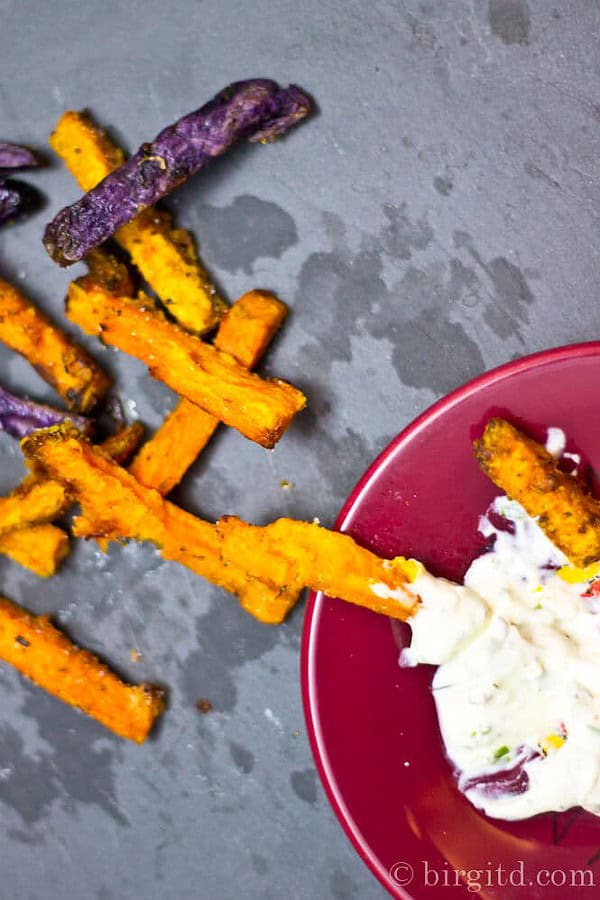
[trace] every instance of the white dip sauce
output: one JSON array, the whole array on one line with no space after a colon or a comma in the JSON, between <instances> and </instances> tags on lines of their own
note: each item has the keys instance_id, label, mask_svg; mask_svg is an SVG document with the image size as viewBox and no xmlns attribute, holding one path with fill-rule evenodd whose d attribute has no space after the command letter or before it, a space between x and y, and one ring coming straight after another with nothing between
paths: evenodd
<instances>
[{"instance_id":1,"label":"white dip sauce","mask_svg":"<svg viewBox=\"0 0 600 900\"><path fill-rule=\"evenodd\" d=\"M583 574L578 584L567 583L556 571L568 561L547 538L519 504L502 497L494 502L494 513L514 522L514 533L496 528L487 516L481 520L480 531L495 538L493 549L473 562L461 587L423 572L410 587L423 601L410 622L413 642L401 655L401 665L438 664L432 684L441 732L448 756L458 771L459 786L473 804L491 816L504 819L522 819L548 810L560 811L579 805L600 816L600 595L596 595Z\"/></svg>"}]
</instances>

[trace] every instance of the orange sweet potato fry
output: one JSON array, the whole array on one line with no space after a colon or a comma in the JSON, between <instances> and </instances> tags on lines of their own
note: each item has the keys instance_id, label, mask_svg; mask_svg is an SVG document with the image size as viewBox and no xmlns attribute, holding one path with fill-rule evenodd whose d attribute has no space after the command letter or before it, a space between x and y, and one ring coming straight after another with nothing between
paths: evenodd
<instances>
[{"instance_id":1,"label":"orange sweet potato fry","mask_svg":"<svg viewBox=\"0 0 600 900\"><path fill-rule=\"evenodd\" d=\"M375 612L406 621L415 611L418 603L417 597L406 589L406 584L412 580L421 568L419 563L400 557L387 560L358 545L350 536L325 529L317 524L282 518L266 526L261 527L250 525L235 517L227 516L218 521L218 528L221 539L221 555L225 562L235 562L255 577L261 577L269 571L274 579L287 584L301 585L367 608Z\"/></svg>"},{"instance_id":2,"label":"orange sweet potato fry","mask_svg":"<svg viewBox=\"0 0 600 900\"><path fill-rule=\"evenodd\" d=\"M69 552L69 541L68 536L62 529L50 524L40 524L0 534L0 553L9 557L32 572L40 577L49 577L55 574L59 565Z\"/></svg>"},{"instance_id":3,"label":"orange sweet potato fry","mask_svg":"<svg viewBox=\"0 0 600 900\"><path fill-rule=\"evenodd\" d=\"M54 480L38 479L29 475L15 490L5 497L0 497L0 535L33 524L49 523L66 510L70 502L69 496L62 483Z\"/></svg>"},{"instance_id":4,"label":"orange sweet potato fry","mask_svg":"<svg viewBox=\"0 0 600 900\"><path fill-rule=\"evenodd\" d=\"M241 296L232 306L221 322L214 343L217 348L235 358L239 364L250 369L259 362L274 336L281 327L287 315L287 307L272 292L261 290L252 290Z\"/></svg>"},{"instance_id":5,"label":"orange sweet potato fry","mask_svg":"<svg viewBox=\"0 0 600 900\"><path fill-rule=\"evenodd\" d=\"M52 148L63 161L82 189L87 192L93 188L111 172L125 161L125 153L116 146L104 131L95 125L86 112L66 111L60 118L49 139L49 143Z\"/></svg>"},{"instance_id":6,"label":"orange sweet potato fry","mask_svg":"<svg viewBox=\"0 0 600 900\"><path fill-rule=\"evenodd\" d=\"M543 446L522 433L506 420L494 418L488 422L481 438L473 444L477 459L485 474L511 498L519 502L531 516L536 517L539 525L550 539L575 565L584 567L600 559L600 503L585 491L580 481L559 469L556 460Z\"/></svg>"},{"instance_id":7,"label":"orange sweet potato fry","mask_svg":"<svg viewBox=\"0 0 600 900\"><path fill-rule=\"evenodd\" d=\"M157 491L144 487L76 431L69 423L34 433L23 442L24 453L53 476L62 478L81 505L84 514L75 522L75 534L113 540L132 538L151 541L161 547L163 557L178 561L239 596L242 606L262 621L280 623L296 601L302 588L306 586L400 619L407 619L416 609L418 599L405 588L419 571L419 564L400 558L386 560L359 546L350 537L303 522L281 519L266 527L251 526L233 517L225 517L215 526L194 517L163 499Z\"/></svg>"},{"instance_id":8,"label":"orange sweet potato fry","mask_svg":"<svg viewBox=\"0 0 600 900\"><path fill-rule=\"evenodd\" d=\"M142 441L144 434L144 425L139 421L135 421L130 425L125 427L115 434L105 439L101 445L103 450L107 454L119 464L123 465L127 463L135 453Z\"/></svg>"},{"instance_id":9,"label":"orange sweet potato fry","mask_svg":"<svg viewBox=\"0 0 600 900\"><path fill-rule=\"evenodd\" d=\"M0 535L18 529L22 529L29 525L49 523L66 511L72 501L63 483L57 479L40 478L36 474L27 476L19 486L8 495L0 498ZM107 439L102 446L107 454L116 458L127 458L136 446L143 431L142 423L137 423Z\"/></svg>"},{"instance_id":10,"label":"orange sweet potato fry","mask_svg":"<svg viewBox=\"0 0 600 900\"><path fill-rule=\"evenodd\" d=\"M71 502L71 498L60 481L30 475L8 496L0 498L0 554L4 554L43 577L52 576L69 549L68 536L60 528L47 524L66 511ZM119 462L126 462L136 450L143 435L142 423L136 422L105 440L102 445L104 452Z\"/></svg>"},{"instance_id":11,"label":"orange sweet potato fry","mask_svg":"<svg viewBox=\"0 0 600 900\"><path fill-rule=\"evenodd\" d=\"M152 439L145 443L131 465L130 470L142 484L156 489L165 496L176 486L210 439L219 424L219 420L188 400L182 399L156 432ZM255 290L244 294L230 309L221 322L214 343L218 349L229 354L246 368L252 368L260 359L272 338L281 326L287 314L287 307L270 292Z\"/></svg>"},{"instance_id":12,"label":"orange sweet potato fry","mask_svg":"<svg viewBox=\"0 0 600 900\"><path fill-rule=\"evenodd\" d=\"M212 436L219 422L216 418L187 399L181 399L150 440L143 445L129 467L130 471L141 484L155 489L165 496L178 484Z\"/></svg>"},{"instance_id":13,"label":"orange sweet potato fry","mask_svg":"<svg viewBox=\"0 0 600 900\"><path fill-rule=\"evenodd\" d=\"M110 385L110 380L92 358L33 305L21 292L4 280L0 278L0 340L27 359L39 373L63 398L69 409L80 412L90 411L104 395Z\"/></svg>"},{"instance_id":14,"label":"orange sweet potato fry","mask_svg":"<svg viewBox=\"0 0 600 900\"><path fill-rule=\"evenodd\" d=\"M191 236L185 230L173 228L170 215L151 207L116 232L115 239L130 255L133 262L176 320L186 329L203 334L215 325L226 307L198 258ZM89 191L124 162L124 154L111 140L84 112L67 111L63 114L50 138L50 145L63 160L83 190Z\"/></svg>"},{"instance_id":15,"label":"orange sweet potato fry","mask_svg":"<svg viewBox=\"0 0 600 900\"><path fill-rule=\"evenodd\" d=\"M280 621L299 596L299 586L276 582L268 575L256 579L234 562L224 564L220 555L220 542L216 526L197 518L165 500L157 491L144 487L129 473L118 465L99 448L90 444L69 422L65 425L36 432L22 443L26 457L51 476L64 482L69 493L81 504L83 515L74 521L74 533L79 536L98 538L105 541L130 538L150 541L159 547L164 558L177 561L214 583L237 595L245 608L263 610L267 621Z\"/></svg>"},{"instance_id":16,"label":"orange sweet potato fry","mask_svg":"<svg viewBox=\"0 0 600 900\"><path fill-rule=\"evenodd\" d=\"M89 270L89 278L108 292L117 296L134 297L135 287L130 271L127 266L113 255L107 252L102 248L96 248L86 254L85 262Z\"/></svg>"},{"instance_id":17,"label":"orange sweet potato fry","mask_svg":"<svg viewBox=\"0 0 600 900\"><path fill-rule=\"evenodd\" d=\"M67 301L67 315L87 333L101 335L102 340L145 362L153 375L177 392L257 443L272 449L295 415L306 405L306 399L300 391L283 381L262 379L241 366L231 355L201 341L170 322L155 309L149 298L132 299L114 296L93 285L88 278L70 284Z\"/></svg>"},{"instance_id":18,"label":"orange sweet potato fry","mask_svg":"<svg viewBox=\"0 0 600 900\"><path fill-rule=\"evenodd\" d=\"M122 681L92 654L75 646L68 638L51 624L48 616L34 616L21 607L4 598L0 598L0 658L11 664L40 687L72 706L77 707L120 736L139 743L146 739L157 717L164 709L163 690L150 685L130 686Z\"/></svg>"}]
</instances>

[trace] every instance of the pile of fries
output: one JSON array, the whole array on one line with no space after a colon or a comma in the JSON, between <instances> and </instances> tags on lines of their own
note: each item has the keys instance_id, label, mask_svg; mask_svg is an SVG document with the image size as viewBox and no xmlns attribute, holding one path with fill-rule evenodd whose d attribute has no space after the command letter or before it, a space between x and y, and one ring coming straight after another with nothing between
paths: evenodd
<instances>
[{"instance_id":1,"label":"pile of fries","mask_svg":"<svg viewBox=\"0 0 600 900\"><path fill-rule=\"evenodd\" d=\"M76 501L82 510L72 523L72 536L97 540L103 549L111 541L140 540L155 543L165 559L174 560L237 596L244 609L264 623L281 623L306 586L403 620L412 614L419 600L405 588L416 572L415 564L404 559L384 560L356 544L350 537L321 528L318 524L282 519L260 528L229 516L213 524L193 516L164 498L181 480L221 422L267 448L272 448L307 401L301 392L283 380L262 378L252 372L286 317L287 307L269 291L250 290L229 307L212 285L188 233L174 226L168 213L150 207L116 231L114 239L129 256L126 264L102 248L87 253L88 274L70 283L66 304L67 317L85 332L145 362L153 376L171 387L181 399L153 436L143 444L143 428L138 422L97 443L82 431L78 416L94 414L105 400L111 383L96 362L14 286L0 278L0 340L27 359L55 390L72 416L50 427L32 430L21 443L30 474L9 496L0 499L0 551L41 577L52 576L69 550L70 536L54 522ZM127 686L90 653L76 647L43 616L33 616L7 599L0 599L0 657L60 699L83 710L119 735L141 743L164 707L163 692L154 685ZM83 113L66 112L49 140L83 189L88 191L123 163L124 153ZM141 278L156 297L133 288Z\"/></svg>"},{"instance_id":2,"label":"pile of fries","mask_svg":"<svg viewBox=\"0 0 600 900\"><path fill-rule=\"evenodd\" d=\"M307 399L289 383L251 373L286 318L287 307L269 291L250 290L229 307L215 289L198 257L192 236L175 226L166 212L148 206L113 234L128 259L126 264L101 247L86 253L88 273L70 284L66 301L66 316L84 331L146 363L152 375L174 389L180 401L151 438L143 443L144 427L137 422L96 443L92 416L106 399L111 383L96 361L12 285L0 278L0 340L31 363L62 399L67 410L55 410L0 390L0 427L20 438L30 474L0 504L0 551L40 577L52 577L69 551L70 535L55 523L77 501L82 512L72 520L72 536L96 540L104 550L110 541L151 541L166 559L176 561L237 596L244 609L264 623L281 623L306 586L398 619L406 620L418 609L419 597L407 587L424 571L420 563L402 558L381 559L346 536L310 523L283 518L260 528L228 515L214 524L197 518L166 499L222 423L267 448L274 447ZM0 597L0 657L60 699L83 710L116 733L137 742L144 741L164 706L163 689L150 685L128 686L90 653L76 647L43 616L36 616ZM565 475L547 451L503 420L493 419L474 448L482 468L510 497L517 499L575 564L584 567L600 558L600 506L571 475ZM110 178L126 163L124 153L84 113L66 112L49 140L85 192ZM287 127L298 113L296 88L278 95ZM267 121L267 134L276 135L282 123ZM272 83L257 82L259 92L274 91ZM141 278L154 295L134 289Z\"/></svg>"}]
</instances>

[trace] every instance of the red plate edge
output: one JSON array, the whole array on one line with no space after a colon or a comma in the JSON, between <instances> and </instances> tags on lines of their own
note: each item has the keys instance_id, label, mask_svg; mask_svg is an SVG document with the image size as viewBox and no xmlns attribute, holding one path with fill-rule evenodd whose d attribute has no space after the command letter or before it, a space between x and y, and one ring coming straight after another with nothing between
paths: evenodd
<instances>
[{"instance_id":1,"label":"red plate edge","mask_svg":"<svg viewBox=\"0 0 600 900\"><path fill-rule=\"evenodd\" d=\"M333 528L340 531L348 530L352 514L374 475L391 460L398 445L415 436L423 427L474 392L490 383L508 378L538 365L544 366L561 359L600 355L600 341L588 341L542 350L498 366L478 376L436 401L402 430L374 460L352 490L335 521ZM330 803L347 836L360 856L387 891L391 893L389 874L364 840L337 787L322 737L316 706L311 703L316 684L313 675L313 657L315 632L325 597L322 592L311 591L308 595L303 627L300 661L301 688L305 721L310 744L317 770ZM398 886L394 886L394 895L405 900L411 900L411 896Z\"/></svg>"}]
</instances>

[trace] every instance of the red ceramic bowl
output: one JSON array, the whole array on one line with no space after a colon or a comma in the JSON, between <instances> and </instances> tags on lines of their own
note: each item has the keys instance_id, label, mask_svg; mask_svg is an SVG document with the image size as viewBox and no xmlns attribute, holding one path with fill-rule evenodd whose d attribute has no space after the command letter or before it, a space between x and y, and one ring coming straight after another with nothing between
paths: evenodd
<instances>
[{"instance_id":1,"label":"red ceramic bowl","mask_svg":"<svg viewBox=\"0 0 600 900\"><path fill-rule=\"evenodd\" d=\"M600 819L578 810L560 814L545 814L516 824L489 818L474 809L458 791L443 751L430 690L433 667L398 668L398 645L408 640L408 627L319 594L310 596L303 637L302 682L307 725L317 766L333 807L357 851L394 897L413 900L478 896L506 900L584 898L600 895ZM460 581L483 542L476 529L479 517L497 491L476 465L471 445L491 416L502 415L543 441L548 426L560 426L568 436L568 450L579 452L600 470L600 341L546 351L506 365L476 379L439 402L403 431L371 466L348 499L336 526L383 556L404 555L421 559L433 573Z\"/></svg>"}]
</instances>

